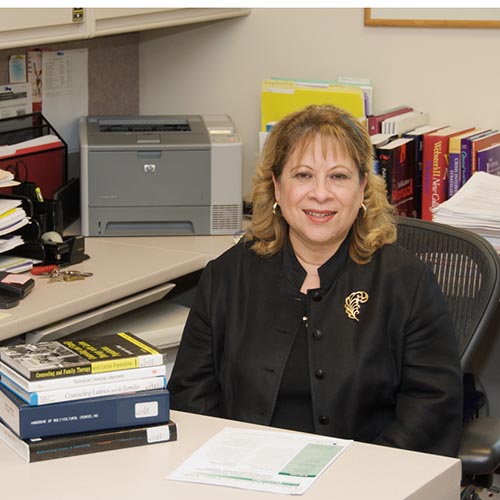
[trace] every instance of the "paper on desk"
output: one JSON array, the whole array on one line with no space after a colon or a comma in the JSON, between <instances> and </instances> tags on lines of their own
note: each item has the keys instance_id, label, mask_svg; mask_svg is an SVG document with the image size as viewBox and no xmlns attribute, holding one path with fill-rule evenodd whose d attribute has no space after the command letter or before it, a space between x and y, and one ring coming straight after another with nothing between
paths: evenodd
<instances>
[{"instance_id":1,"label":"paper on desk","mask_svg":"<svg viewBox=\"0 0 500 500\"><path fill-rule=\"evenodd\" d=\"M500 208L500 177L484 172L476 172L454 196L437 206L432 212L437 216L453 216L460 220L478 219L482 221L490 221L495 226L500 226L500 220L498 216Z\"/></svg>"},{"instance_id":2,"label":"paper on desk","mask_svg":"<svg viewBox=\"0 0 500 500\"><path fill-rule=\"evenodd\" d=\"M433 209L433 221L468 229L477 233L490 241L496 248L500 249L500 176L493 175L485 172L476 172L453 197Z\"/></svg>"},{"instance_id":3,"label":"paper on desk","mask_svg":"<svg viewBox=\"0 0 500 500\"><path fill-rule=\"evenodd\" d=\"M286 494L302 495L329 465L350 445L352 441L316 435L288 432L247 429L226 427L208 441L166 478L173 480L201 483Z\"/></svg>"},{"instance_id":4,"label":"paper on desk","mask_svg":"<svg viewBox=\"0 0 500 500\"><path fill-rule=\"evenodd\" d=\"M24 272L31 269L35 264L39 264L43 261L37 259L33 259L25 257L14 256L8 255L9 256L1 255L0 258L0 271L5 271L11 273L19 273Z\"/></svg>"}]
</instances>

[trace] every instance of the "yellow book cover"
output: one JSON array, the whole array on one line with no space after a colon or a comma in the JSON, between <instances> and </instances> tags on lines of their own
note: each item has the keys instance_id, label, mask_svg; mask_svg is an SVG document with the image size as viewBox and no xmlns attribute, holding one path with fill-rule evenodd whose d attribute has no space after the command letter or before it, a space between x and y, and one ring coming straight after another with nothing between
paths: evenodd
<instances>
[{"instance_id":1,"label":"yellow book cover","mask_svg":"<svg viewBox=\"0 0 500 500\"><path fill-rule=\"evenodd\" d=\"M0 347L0 360L30 381L106 372L152 366L157 366L164 363L163 353L154 346L128 332L119 333L78 339L57 340L28 344Z\"/></svg>"},{"instance_id":2,"label":"yellow book cover","mask_svg":"<svg viewBox=\"0 0 500 500\"><path fill-rule=\"evenodd\" d=\"M364 95L362 89L354 87L337 84L306 82L298 82L290 80L267 79L262 82L261 95L261 130L265 132L267 123L278 121L289 113L299 110L310 104L332 104L344 109L360 120L364 120Z\"/></svg>"}]
</instances>

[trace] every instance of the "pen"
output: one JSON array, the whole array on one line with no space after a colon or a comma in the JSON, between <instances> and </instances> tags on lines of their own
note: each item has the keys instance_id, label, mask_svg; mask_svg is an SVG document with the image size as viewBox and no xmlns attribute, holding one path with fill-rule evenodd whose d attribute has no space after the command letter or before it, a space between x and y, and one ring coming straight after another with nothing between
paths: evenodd
<instances>
[{"instance_id":1,"label":"pen","mask_svg":"<svg viewBox=\"0 0 500 500\"><path fill-rule=\"evenodd\" d=\"M36 195L37 201L42 202L44 201L42 193L40 188L38 187L36 187L35 190L34 189Z\"/></svg>"}]
</instances>

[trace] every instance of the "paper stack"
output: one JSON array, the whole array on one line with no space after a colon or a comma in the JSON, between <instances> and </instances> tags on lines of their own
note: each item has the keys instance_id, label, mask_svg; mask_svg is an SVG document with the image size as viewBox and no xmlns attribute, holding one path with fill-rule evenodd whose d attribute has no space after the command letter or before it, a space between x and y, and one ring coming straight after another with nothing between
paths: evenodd
<instances>
[{"instance_id":1,"label":"paper stack","mask_svg":"<svg viewBox=\"0 0 500 500\"><path fill-rule=\"evenodd\" d=\"M467 229L476 233L488 240L500 252L500 177L483 172L476 172L456 194L433 209L433 221Z\"/></svg>"},{"instance_id":2,"label":"paper stack","mask_svg":"<svg viewBox=\"0 0 500 500\"><path fill-rule=\"evenodd\" d=\"M15 186L19 185L19 182L14 180L14 175L10 172L3 169L0 169L0 188L3 187L8 187ZM2 148L0 145L0 152Z\"/></svg>"},{"instance_id":3,"label":"paper stack","mask_svg":"<svg viewBox=\"0 0 500 500\"><path fill-rule=\"evenodd\" d=\"M0 253L4 252L23 244L24 242L20 235L9 235L9 234L27 224L29 220L25 211L20 205L22 203L20 199L0 199Z\"/></svg>"}]
</instances>

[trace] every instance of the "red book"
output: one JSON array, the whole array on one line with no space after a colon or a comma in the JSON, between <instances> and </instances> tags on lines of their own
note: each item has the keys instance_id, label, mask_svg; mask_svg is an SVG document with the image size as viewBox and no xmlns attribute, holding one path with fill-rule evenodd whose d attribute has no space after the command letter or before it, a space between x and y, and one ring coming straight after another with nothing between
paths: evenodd
<instances>
[{"instance_id":1,"label":"red book","mask_svg":"<svg viewBox=\"0 0 500 500\"><path fill-rule=\"evenodd\" d=\"M381 125L383 121L387 119L413 110L413 108L408 106L402 106L390 109L376 115L369 116L367 119L367 124L369 135L381 133Z\"/></svg>"},{"instance_id":2,"label":"red book","mask_svg":"<svg viewBox=\"0 0 500 500\"><path fill-rule=\"evenodd\" d=\"M450 137L467 132L474 128L463 129L459 129L452 127L447 127L438 131L424 135L423 142L422 186L422 206L421 217L425 220L432 220L432 209L437 207L441 203L447 199L448 189L448 147Z\"/></svg>"}]
</instances>

